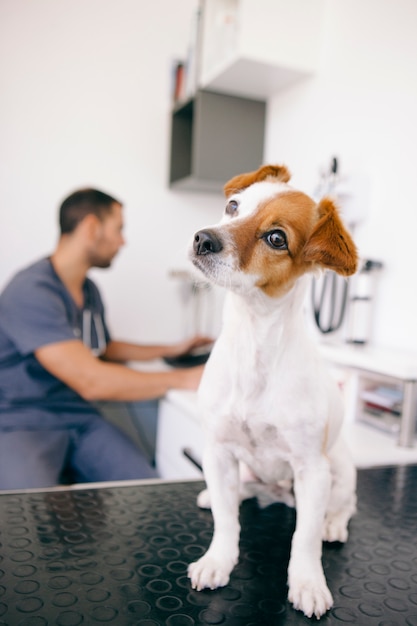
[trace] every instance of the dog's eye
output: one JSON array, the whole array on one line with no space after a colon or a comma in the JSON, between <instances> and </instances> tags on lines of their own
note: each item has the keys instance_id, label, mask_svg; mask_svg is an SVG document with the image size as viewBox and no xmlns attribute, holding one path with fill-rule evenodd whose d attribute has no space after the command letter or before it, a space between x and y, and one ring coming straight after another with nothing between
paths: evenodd
<instances>
[{"instance_id":1,"label":"dog's eye","mask_svg":"<svg viewBox=\"0 0 417 626\"><path fill-rule=\"evenodd\" d=\"M235 215L236 212L238 208L238 204L236 200L230 200L227 205L225 210L226 214L227 214L231 216Z\"/></svg>"},{"instance_id":2,"label":"dog's eye","mask_svg":"<svg viewBox=\"0 0 417 626\"><path fill-rule=\"evenodd\" d=\"M287 239L284 231L280 230L273 230L265 235L264 238L267 244L274 249L278 249L282 250L287 249Z\"/></svg>"}]
</instances>

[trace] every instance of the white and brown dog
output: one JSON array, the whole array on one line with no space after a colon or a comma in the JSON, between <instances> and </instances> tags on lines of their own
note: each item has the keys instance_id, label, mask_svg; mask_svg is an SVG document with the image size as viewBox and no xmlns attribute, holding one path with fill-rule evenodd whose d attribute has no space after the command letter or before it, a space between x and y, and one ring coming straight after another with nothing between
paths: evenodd
<instances>
[{"instance_id":1,"label":"white and brown dog","mask_svg":"<svg viewBox=\"0 0 417 626\"><path fill-rule=\"evenodd\" d=\"M247 465L259 481L276 489L292 479L297 513L288 571L289 601L306 615L320 617L332 606L333 600L326 583L321 561L322 540L346 542L348 523L356 508L356 471L340 435L343 408L337 385L330 376L305 328L304 307L307 274L321 268L328 268L346 276L354 273L357 266L357 251L331 200L326 198L318 204L306 195L288 185L290 176L286 166L262 166L258 171L236 176L224 186L227 201L225 213L219 224L195 233L190 258L209 280L228 289L222 330L206 366L199 390L199 399L207 440L203 463L208 492L200 494L199 505L211 505L214 519L214 536L205 556L189 566L189 575L195 590L225 586L239 555L239 502L251 493L240 485L239 465Z\"/></svg>"}]
</instances>

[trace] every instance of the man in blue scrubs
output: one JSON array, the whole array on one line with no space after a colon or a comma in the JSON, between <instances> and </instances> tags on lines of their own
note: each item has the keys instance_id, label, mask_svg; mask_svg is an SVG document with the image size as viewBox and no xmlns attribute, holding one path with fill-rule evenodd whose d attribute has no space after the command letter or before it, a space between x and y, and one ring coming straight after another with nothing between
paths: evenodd
<instances>
[{"instance_id":1,"label":"man in blue scrubs","mask_svg":"<svg viewBox=\"0 0 417 626\"><path fill-rule=\"evenodd\" d=\"M68 480L75 482L92 482L152 477L155 472L136 446L119 430L102 418L93 404L97 401L136 401L160 398L171 388L196 389L202 373L202 367L148 373L135 371L122 364L127 361L144 361L165 356L177 356L206 341L198 337L173 345L141 345L113 340L106 325L104 308L97 286L86 276L91 267L107 268L124 242L122 204L110 196L96 189L84 189L75 192L64 201L60 208L60 238L53 254L20 271L10 282L0 296L0 489L38 488L52 486Z\"/></svg>"}]
</instances>

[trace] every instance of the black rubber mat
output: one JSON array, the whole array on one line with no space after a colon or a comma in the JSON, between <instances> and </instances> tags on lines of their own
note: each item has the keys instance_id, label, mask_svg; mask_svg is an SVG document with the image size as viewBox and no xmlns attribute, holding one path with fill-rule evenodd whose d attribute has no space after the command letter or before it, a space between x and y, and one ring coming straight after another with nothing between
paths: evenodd
<instances>
[{"instance_id":1,"label":"black rubber mat","mask_svg":"<svg viewBox=\"0 0 417 626\"><path fill-rule=\"evenodd\" d=\"M149 626L183 626L224 624L228 626L273 626L315 623L291 608L286 599L286 571L295 519L294 511L279 503L260 510L255 500L246 501L241 508L242 535L240 560L227 587L216 591L195 592L191 589L186 573L188 563L201 556L209 544L212 532L212 513L197 509L195 499L202 483L181 483L0 495L0 624L11 626L69 626L103 624ZM398 467L359 471L359 512L351 522L349 542L345 545L324 545L323 563L335 603L331 611L320 620L322 624L356 624L366 626L417 626L417 467Z\"/></svg>"}]
</instances>

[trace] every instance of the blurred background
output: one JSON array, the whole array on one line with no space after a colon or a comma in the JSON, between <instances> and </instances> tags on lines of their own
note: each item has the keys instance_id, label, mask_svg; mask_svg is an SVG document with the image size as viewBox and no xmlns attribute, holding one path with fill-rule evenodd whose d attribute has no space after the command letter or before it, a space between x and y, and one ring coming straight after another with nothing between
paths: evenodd
<instances>
[{"instance_id":1,"label":"blurred background","mask_svg":"<svg viewBox=\"0 0 417 626\"><path fill-rule=\"evenodd\" d=\"M190 62L190 46L194 45L196 15L201 18L201 3L189 0L0 0L0 290L16 270L51 251L58 237L57 210L61 200L78 187L94 185L124 202L127 244L108 271L93 271L106 303L110 326L116 337L140 341L173 341L184 336L187 325L200 324L205 332L215 333L219 323L219 307L215 297L208 300L205 291L198 300L205 321L185 320L184 305L194 288L181 281L182 272L189 270L186 250L195 230L217 221L225 205L220 186L211 192L170 186L171 130L177 61ZM223 0L217 27L230 34L218 42L233 43L233 36L253 41L254 55L273 54L276 47L293 45L294 67L304 44L312 66L292 80L264 92L245 94L266 103L262 162L286 163L293 174L292 184L313 195L332 183L332 158L337 157L338 194L345 204L362 259L375 259L383 264L374 293L370 342L377 346L417 351L417 292L415 274L417 268L415 174L417 159L417 37L417 3L412 0L310 0L308 10L294 14L294 2L240 1L257 16L248 35L235 12L239 2ZM287 20L286 8L293 13Z\"/></svg>"}]
</instances>

